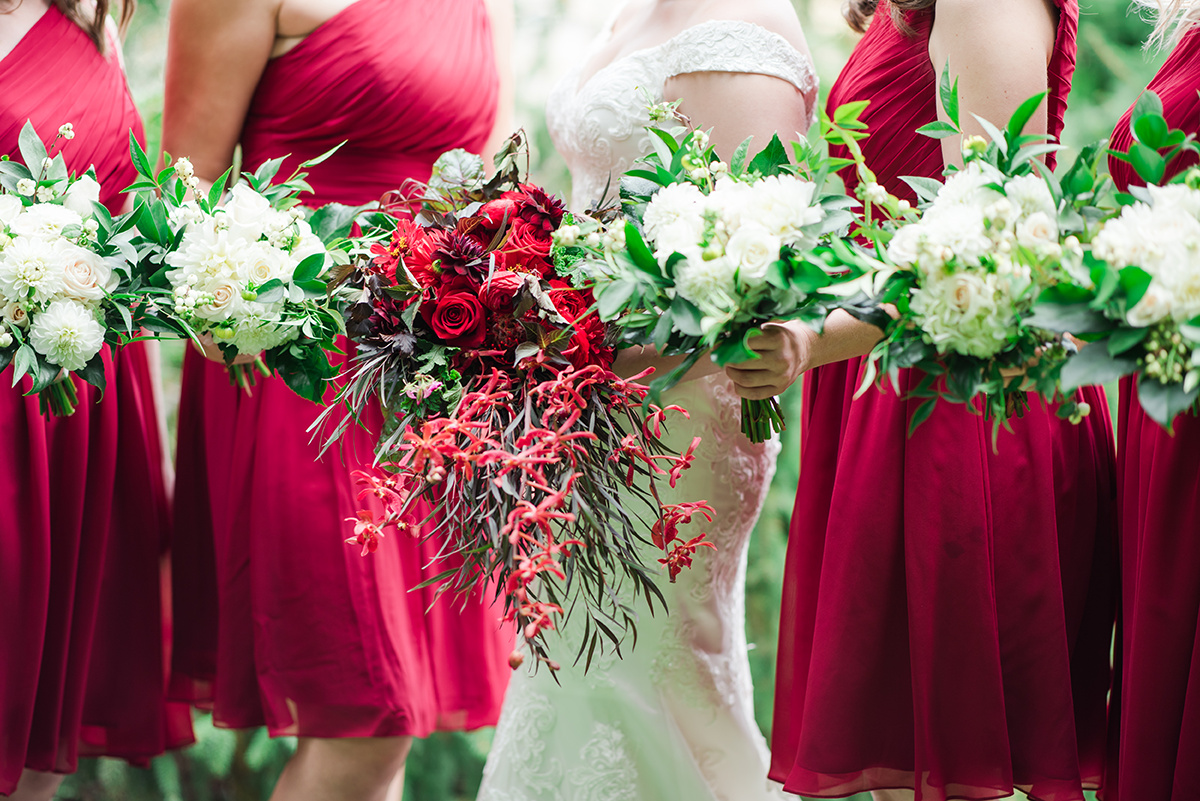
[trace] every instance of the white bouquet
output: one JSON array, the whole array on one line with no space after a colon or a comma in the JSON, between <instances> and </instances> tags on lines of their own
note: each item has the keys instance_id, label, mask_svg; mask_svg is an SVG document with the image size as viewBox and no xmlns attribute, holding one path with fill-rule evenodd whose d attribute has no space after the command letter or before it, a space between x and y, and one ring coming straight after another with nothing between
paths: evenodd
<instances>
[{"instance_id":1,"label":"white bouquet","mask_svg":"<svg viewBox=\"0 0 1200 801\"><path fill-rule=\"evenodd\" d=\"M324 351L335 348L337 335L344 332L339 314L328 306L324 276L337 259L314 231L296 196L308 187L301 172L278 185L271 183L283 160L270 160L222 197L228 175L202 196L191 163L182 157L156 176L138 147L132 148L140 179L131 189L140 190L134 215L141 235L137 241L140 269L160 310L155 331L174 332L201 342L209 338L219 349L234 382L249 391L256 370L268 376L275 370L296 393L319 403L329 380L336 373Z\"/></svg>"},{"instance_id":2,"label":"white bouquet","mask_svg":"<svg viewBox=\"0 0 1200 801\"><path fill-rule=\"evenodd\" d=\"M78 399L71 372L103 390L105 377L101 353L106 341L119 342L121 331L130 332L130 296L121 293L128 276L128 241L115 234L113 220L99 203L100 187L93 173L71 177L60 152L52 158L31 125L27 123L19 138L24 163L0 160L0 368L13 364L12 386L28 375L45 411L61 417L73 413ZM70 124L61 126L51 148L75 137Z\"/></svg>"}]
</instances>

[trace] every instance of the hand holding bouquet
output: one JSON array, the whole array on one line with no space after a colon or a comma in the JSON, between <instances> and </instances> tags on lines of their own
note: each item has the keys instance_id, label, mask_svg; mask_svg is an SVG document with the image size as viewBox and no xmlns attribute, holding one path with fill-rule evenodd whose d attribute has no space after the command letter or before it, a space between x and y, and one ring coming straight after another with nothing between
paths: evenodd
<instances>
[{"instance_id":1,"label":"hand holding bouquet","mask_svg":"<svg viewBox=\"0 0 1200 801\"><path fill-rule=\"evenodd\" d=\"M94 174L69 175L60 147L76 135L70 124L62 126L51 146L60 148L52 158L30 123L25 124L19 142L23 162L0 160L0 369L13 364L12 386L29 375L43 411L60 417L72 414L78 401L72 373L103 391L106 374L100 353L106 342L115 344L132 331L133 296L128 293L129 277L126 261L130 237L118 231L106 209L97 202L101 191Z\"/></svg>"},{"instance_id":2,"label":"hand holding bouquet","mask_svg":"<svg viewBox=\"0 0 1200 801\"><path fill-rule=\"evenodd\" d=\"M821 194L833 163L804 142L792 145L799 164L793 166L777 136L753 160L748 158L749 141L742 144L728 165L717 158L703 131L670 132L651 127L662 148L629 173L623 188L626 216L609 227L609 257L598 281L599 310L603 319L619 321L630 343L655 346L661 355L688 354L679 368L651 382L654 397L675 384L707 351L719 366L758 358L748 341L765 322L799 318L819 331L829 310L839 301L838 287L860 274L850 246L828 235L851 224L854 200L842 194ZM785 427L776 398L765 401L743 401L743 431L752 441L761 442Z\"/></svg>"},{"instance_id":3,"label":"hand holding bouquet","mask_svg":"<svg viewBox=\"0 0 1200 801\"><path fill-rule=\"evenodd\" d=\"M363 473L364 493L376 496L388 509L382 520L360 512L350 543L370 554L388 529L441 537L461 565L432 580L443 590L467 591L493 582L535 656L552 667L542 634L573 608L586 616L580 658L607 642L617 647L636 622L630 598L662 599L642 554L653 547L673 579L705 544L701 535L684 542L678 526L710 512L702 501L665 506L658 500L657 481L674 484L693 456L668 453L659 436L670 409L643 408L647 388L612 373L614 333L596 314L579 241L585 222L572 219L558 199L523 181L516 163L524 146L518 136L497 160L498 173L487 181L481 159L456 150L439 159L432 178L403 209L421 205L417 217L366 214L354 271L337 291L346 301L347 330L358 351L339 397L346 410L328 409L319 424L333 424L329 440L335 441L377 401L386 415L377 458L389 475ZM652 519L643 519L637 509L651 509Z\"/></svg>"},{"instance_id":4,"label":"hand holding bouquet","mask_svg":"<svg viewBox=\"0 0 1200 801\"><path fill-rule=\"evenodd\" d=\"M130 189L139 192L133 218L141 235L136 242L141 270L156 317L154 330L180 334L196 341L212 338L229 367L232 380L249 391L256 369L268 375L275 370L297 394L319 403L334 372L325 351L336 347L336 337L342 332L341 317L324 303L327 288L322 278L336 259L310 226L296 196L308 188L300 171L281 184L271 185L284 159L268 161L223 197L228 173L203 196L188 160L180 158L156 176L136 141L130 144L140 179ZM260 356L249 364L235 362L236 356ZM302 171L326 157L301 164Z\"/></svg>"}]
</instances>

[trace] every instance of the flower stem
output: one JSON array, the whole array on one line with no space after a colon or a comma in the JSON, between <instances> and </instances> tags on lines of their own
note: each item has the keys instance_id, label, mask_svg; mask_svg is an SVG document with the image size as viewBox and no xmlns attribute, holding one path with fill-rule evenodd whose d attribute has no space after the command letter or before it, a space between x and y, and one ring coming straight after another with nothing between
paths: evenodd
<instances>
[{"instance_id":1,"label":"flower stem","mask_svg":"<svg viewBox=\"0 0 1200 801\"><path fill-rule=\"evenodd\" d=\"M770 439L774 433L782 433L786 428L786 423L783 418L782 410L776 397L764 400L756 400L742 399L742 431L751 442L758 443L764 442Z\"/></svg>"},{"instance_id":2,"label":"flower stem","mask_svg":"<svg viewBox=\"0 0 1200 801\"><path fill-rule=\"evenodd\" d=\"M53 417L64 417L71 416L75 411L78 404L78 394L71 375L67 375L63 380L58 380L39 392L39 406L41 414L46 415L48 411Z\"/></svg>"},{"instance_id":3,"label":"flower stem","mask_svg":"<svg viewBox=\"0 0 1200 801\"><path fill-rule=\"evenodd\" d=\"M271 374L260 354L253 362L229 365L230 383L243 389L248 396L252 396L252 389L256 384L258 374L268 378Z\"/></svg>"}]
</instances>

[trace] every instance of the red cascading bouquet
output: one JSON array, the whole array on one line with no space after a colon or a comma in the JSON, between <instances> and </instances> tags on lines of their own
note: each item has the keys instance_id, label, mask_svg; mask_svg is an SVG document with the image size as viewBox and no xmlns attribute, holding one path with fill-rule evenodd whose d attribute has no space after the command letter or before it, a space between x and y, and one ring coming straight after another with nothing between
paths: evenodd
<instances>
[{"instance_id":1,"label":"red cascading bouquet","mask_svg":"<svg viewBox=\"0 0 1200 801\"><path fill-rule=\"evenodd\" d=\"M677 529L694 518L712 520L706 503L662 504L655 483L674 483L691 463L696 442L683 454L669 452L660 437L669 413L686 414L681 408L646 405L647 387L613 373L615 332L598 317L585 273L589 254L582 235L596 224L573 219L558 199L522 180L517 164L524 146L519 134L497 159L497 174L487 181L481 160L458 150L441 157L429 184L409 189L393 210L419 208L417 215L359 214L364 233L354 241L354 264L337 291L346 303L347 332L358 349L336 405L324 414L328 442L334 442L377 401L386 421L377 446L380 472L360 474L364 496L375 495L387 510L384 520L360 511L350 543L370 554L388 530L441 538L459 566L434 578L440 590L466 591L489 585L506 600L507 621L516 623L533 654L554 669L541 634L580 609L587 619L578 658L591 659L596 647L618 647L637 622L633 599L644 596L651 612L662 597L653 582L663 567L673 579L703 545L703 534L684 542Z\"/></svg>"}]
</instances>

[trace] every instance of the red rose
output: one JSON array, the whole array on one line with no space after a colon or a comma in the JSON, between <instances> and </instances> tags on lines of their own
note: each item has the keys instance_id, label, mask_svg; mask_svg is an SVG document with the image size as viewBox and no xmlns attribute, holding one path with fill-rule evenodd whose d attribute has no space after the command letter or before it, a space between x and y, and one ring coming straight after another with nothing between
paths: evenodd
<instances>
[{"instance_id":1,"label":"red rose","mask_svg":"<svg viewBox=\"0 0 1200 801\"><path fill-rule=\"evenodd\" d=\"M423 300L420 313L436 336L449 346L464 348L477 348L485 341L487 332L487 315L475 291L467 287L455 287L441 290Z\"/></svg>"},{"instance_id":2,"label":"red rose","mask_svg":"<svg viewBox=\"0 0 1200 801\"><path fill-rule=\"evenodd\" d=\"M575 289L566 281L557 279L550 281L550 289L548 294L559 314L571 323L579 319L594 305L594 298L590 289Z\"/></svg>"},{"instance_id":3,"label":"red rose","mask_svg":"<svg viewBox=\"0 0 1200 801\"><path fill-rule=\"evenodd\" d=\"M549 260L552 244L551 235L519 218L511 224L507 237L501 247L494 252L498 267L511 271L533 273L545 276L553 275L553 267Z\"/></svg>"},{"instance_id":4,"label":"red rose","mask_svg":"<svg viewBox=\"0 0 1200 801\"><path fill-rule=\"evenodd\" d=\"M517 215L517 203L511 198L504 197L488 202L481 207L475 216L480 220L482 225L494 233L506 222L511 222Z\"/></svg>"},{"instance_id":5,"label":"red rose","mask_svg":"<svg viewBox=\"0 0 1200 801\"><path fill-rule=\"evenodd\" d=\"M479 297L484 306L494 312L508 313L512 311L515 299L518 292L524 284L524 280L521 275L510 271L498 271L484 282L479 293Z\"/></svg>"}]
</instances>

